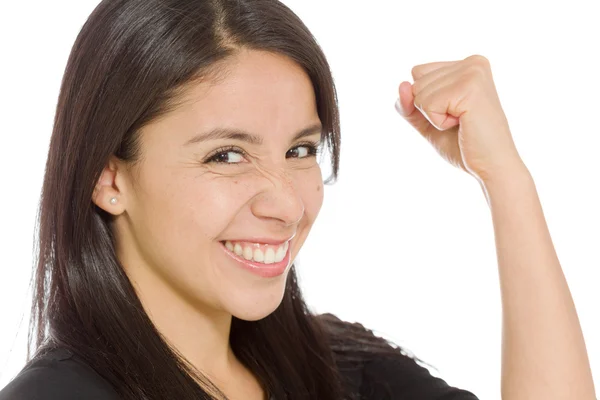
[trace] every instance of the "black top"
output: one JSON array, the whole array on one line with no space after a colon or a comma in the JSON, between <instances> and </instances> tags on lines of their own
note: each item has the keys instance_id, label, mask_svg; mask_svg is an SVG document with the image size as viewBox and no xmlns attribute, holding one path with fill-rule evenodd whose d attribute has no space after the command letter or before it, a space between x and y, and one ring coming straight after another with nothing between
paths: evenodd
<instances>
[{"instance_id":1,"label":"black top","mask_svg":"<svg viewBox=\"0 0 600 400\"><path fill-rule=\"evenodd\" d=\"M111 385L106 381L80 358L67 349L58 348L35 360L21 371L13 381L0 391L0 400L110 400L119 400L118 395ZM342 372L346 380L352 382L352 386L358 388L360 399L367 400L375 399L446 400L477 400L477 397L470 392L451 387L443 380L432 376L426 368L420 366L410 357L399 354L394 358L376 358L364 363L357 369L351 372Z\"/></svg>"}]
</instances>

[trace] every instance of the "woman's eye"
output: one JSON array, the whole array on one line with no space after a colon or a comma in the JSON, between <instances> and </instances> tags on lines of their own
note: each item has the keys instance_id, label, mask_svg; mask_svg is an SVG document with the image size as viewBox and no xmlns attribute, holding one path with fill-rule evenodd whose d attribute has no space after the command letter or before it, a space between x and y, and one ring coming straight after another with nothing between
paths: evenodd
<instances>
[{"instance_id":1,"label":"woman's eye","mask_svg":"<svg viewBox=\"0 0 600 400\"><path fill-rule=\"evenodd\" d=\"M294 158L306 158L317 154L317 148L315 145L311 144L304 144L296 147L288 151L288 155L289 155Z\"/></svg>"},{"instance_id":2,"label":"woman's eye","mask_svg":"<svg viewBox=\"0 0 600 400\"><path fill-rule=\"evenodd\" d=\"M235 164L243 162L243 155L239 151L231 150L222 151L214 155L207 160L207 162L213 162L223 164Z\"/></svg>"}]
</instances>

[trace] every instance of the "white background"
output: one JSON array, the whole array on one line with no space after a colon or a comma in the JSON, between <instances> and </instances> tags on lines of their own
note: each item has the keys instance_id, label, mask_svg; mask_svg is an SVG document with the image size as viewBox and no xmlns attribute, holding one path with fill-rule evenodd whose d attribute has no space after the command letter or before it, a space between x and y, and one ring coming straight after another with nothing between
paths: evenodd
<instances>
[{"instance_id":1,"label":"white background","mask_svg":"<svg viewBox=\"0 0 600 400\"><path fill-rule=\"evenodd\" d=\"M338 88L342 122L342 156L340 178L336 185L326 187L324 208L297 262L308 303L318 312L332 312L349 321L358 321L437 367L431 371L453 385L469 389L483 399L500 399L501 304L490 210L475 179L444 162L424 139L396 114L393 106L401 80L411 80L410 70L415 64L460 59L479 53L490 59L496 85L517 146L535 181L555 245L579 313L597 386L600 390L600 325L598 321L600 252L600 159L599 155L600 29L593 1L546 2L424 1L376 1L288 0L289 4L313 31L329 59ZM0 208L3 214L0 225L0 387L4 386L23 365L35 215L60 83L70 49L80 28L98 0L7 2L0 4L1 78Z\"/></svg>"}]
</instances>

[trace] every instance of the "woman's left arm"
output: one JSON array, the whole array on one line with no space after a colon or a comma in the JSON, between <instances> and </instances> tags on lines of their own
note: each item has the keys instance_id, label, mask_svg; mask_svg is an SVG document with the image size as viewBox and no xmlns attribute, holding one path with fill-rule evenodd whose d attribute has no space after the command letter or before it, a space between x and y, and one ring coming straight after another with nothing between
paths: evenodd
<instances>
[{"instance_id":1,"label":"woman's left arm","mask_svg":"<svg viewBox=\"0 0 600 400\"><path fill-rule=\"evenodd\" d=\"M438 62L415 66L412 71L414 83L404 82L400 85L397 109L404 118L431 143L443 158L476 178L483 190L492 214L498 262L503 310L502 355L502 400L592 400L596 399L591 371L583 336L574 304L551 239L533 179L518 153L496 91L489 62L485 57L475 55L460 61Z\"/></svg>"}]
</instances>

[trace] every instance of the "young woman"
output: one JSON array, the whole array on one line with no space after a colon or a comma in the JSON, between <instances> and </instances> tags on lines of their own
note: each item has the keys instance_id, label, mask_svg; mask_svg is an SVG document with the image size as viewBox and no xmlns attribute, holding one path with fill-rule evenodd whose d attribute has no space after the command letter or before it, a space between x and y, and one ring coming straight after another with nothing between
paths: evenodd
<instances>
[{"instance_id":1,"label":"young woman","mask_svg":"<svg viewBox=\"0 0 600 400\"><path fill-rule=\"evenodd\" d=\"M334 179L339 166L340 132L336 95L328 63L309 31L291 11L276 0L104 0L91 15L75 43L64 75L48 157L40 208L39 249L32 319L32 357L19 375L0 393L0 399L432 399L475 400L473 393L448 386L400 350L358 324L349 324L331 315L311 315L298 286L293 263L318 214L323 200L323 181L315 155L326 146L331 153ZM478 179L490 205L497 241L504 310L503 399L594 399L594 390L583 338L572 301L549 237L532 180L515 147L493 83L489 63L479 55L459 61L425 64L413 68L414 85L404 81L399 87L398 111L449 161Z\"/></svg>"}]
</instances>

